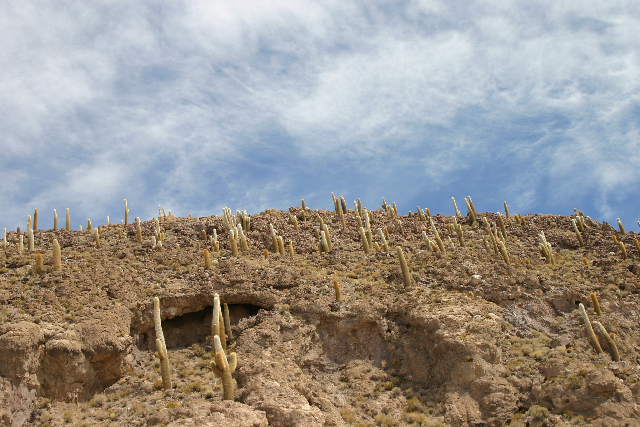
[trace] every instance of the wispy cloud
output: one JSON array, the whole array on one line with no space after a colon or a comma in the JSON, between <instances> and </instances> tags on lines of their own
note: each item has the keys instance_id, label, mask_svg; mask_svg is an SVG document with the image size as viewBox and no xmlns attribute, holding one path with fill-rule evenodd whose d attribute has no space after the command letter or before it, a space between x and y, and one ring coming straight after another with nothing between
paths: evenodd
<instances>
[{"instance_id":1,"label":"wispy cloud","mask_svg":"<svg viewBox=\"0 0 640 427\"><path fill-rule=\"evenodd\" d=\"M597 218L634 223L638 204L633 197L640 183L640 34L640 7L633 2L529 3L412 1L401 4L386 2L239 1L229 2L75 4L14 2L0 10L0 70L1 226L16 227L37 207L45 211L70 207L82 220L120 215L122 198L129 198L139 217L150 218L161 203L180 215L220 213L222 206L258 211L268 207L285 208L305 197L312 207L330 207L330 191L377 206L383 195L406 211L417 205L450 214L450 197L472 196L480 210L498 211L506 198L524 212L571 213L574 206Z\"/></svg>"}]
</instances>

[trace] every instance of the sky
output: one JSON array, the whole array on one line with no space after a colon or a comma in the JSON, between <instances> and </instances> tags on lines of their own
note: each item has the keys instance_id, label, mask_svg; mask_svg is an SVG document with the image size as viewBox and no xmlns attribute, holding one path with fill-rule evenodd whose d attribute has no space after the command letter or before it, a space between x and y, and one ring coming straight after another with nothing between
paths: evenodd
<instances>
[{"instance_id":1,"label":"sky","mask_svg":"<svg viewBox=\"0 0 640 427\"><path fill-rule=\"evenodd\" d=\"M177 216L221 216L224 206L254 214L272 208L288 210L303 198L310 209L333 209L331 191L351 204L359 197L370 210L395 200L401 215L420 207L453 216L452 196L466 215L463 197L471 196L478 212L499 212L506 200L511 213L573 214L573 208L614 226L619 216L628 231L639 231L640 205L640 3L636 1L379 1L236 0L172 2L136 1L66 2L0 1L0 228L26 228L28 216L39 210L39 228L52 228L54 208L63 222L65 209L70 208L72 227L121 221L126 197L131 216L147 220L157 215L159 204Z\"/></svg>"}]
</instances>

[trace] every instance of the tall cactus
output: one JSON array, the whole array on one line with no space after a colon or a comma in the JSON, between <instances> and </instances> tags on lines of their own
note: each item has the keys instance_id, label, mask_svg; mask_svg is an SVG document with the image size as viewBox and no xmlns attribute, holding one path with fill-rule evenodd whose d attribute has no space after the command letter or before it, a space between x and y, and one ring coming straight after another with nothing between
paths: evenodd
<instances>
[{"instance_id":1,"label":"tall cactus","mask_svg":"<svg viewBox=\"0 0 640 427\"><path fill-rule=\"evenodd\" d=\"M221 309L221 305L219 296L216 292L214 295L214 304L212 321L211 332L212 337L220 336L223 348L226 350L226 339L224 321Z\"/></svg>"},{"instance_id":2,"label":"tall cactus","mask_svg":"<svg viewBox=\"0 0 640 427\"><path fill-rule=\"evenodd\" d=\"M227 359L226 349L225 322L230 333L230 327L228 309L225 303L225 314L228 319L224 319L222 314L219 295L215 293L214 298L214 306L212 324L212 334L215 352L215 361L212 361L210 365L214 374L221 378L223 383L223 400L234 400L234 390L235 386L232 378L232 374L235 370L237 365L237 358L236 353L230 353Z\"/></svg>"},{"instance_id":3,"label":"tall cactus","mask_svg":"<svg viewBox=\"0 0 640 427\"><path fill-rule=\"evenodd\" d=\"M603 352L601 347L597 339L590 321L586 312L583 304L581 302L579 305L579 311L582 316L589 337L592 345L595 350L599 354Z\"/></svg>"},{"instance_id":4,"label":"tall cactus","mask_svg":"<svg viewBox=\"0 0 640 427\"><path fill-rule=\"evenodd\" d=\"M237 356L235 352L231 352L227 357L225 351L222 347L220 337L218 335L214 336L215 356L215 361L212 361L210 365L214 374L222 379L223 387L223 400L234 400L234 393L235 385L232 376L236 369L237 365Z\"/></svg>"},{"instance_id":5,"label":"tall cactus","mask_svg":"<svg viewBox=\"0 0 640 427\"><path fill-rule=\"evenodd\" d=\"M161 363L161 373L164 390L170 390L172 387L168 355L161 324L160 307L160 302L158 297L154 297L154 322L156 337L156 348L158 352Z\"/></svg>"},{"instance_id":6,"label":"tall cactus","mask_svg":"<svg viewBox=\"0 0 640 427\"><path fill-rule=\"evenodd\" d=\"M400 246L396 246L397 253L401 267L401 269L405 285L406 288L411 287L412 283L411 276L409 272L408 266L401 247Z\"/></svg>"}]
</instances>

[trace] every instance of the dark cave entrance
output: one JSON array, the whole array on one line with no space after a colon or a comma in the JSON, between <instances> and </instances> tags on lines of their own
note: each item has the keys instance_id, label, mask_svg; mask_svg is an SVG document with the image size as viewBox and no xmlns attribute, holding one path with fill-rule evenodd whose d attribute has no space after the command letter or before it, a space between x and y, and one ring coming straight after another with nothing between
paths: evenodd
<instances>
[{"instance_id":1,"label":"dark cave entrance","mask_svg":"<svg viewBox=\"0 0 640 427\"><path fill-rule=\"evenodd\" d=\"M207 338L211 333L211 327L213 312L213 306L207 306L205 309L175 317L171 319L166 319L162 321L162 327L166 345L168 349L177 349L189 347L198 342L202 347L207 343ZM228 304L231 326L237 325L240 320L247 317L255 316L262 307L251 304ZM155 350L155 332L153 327L139 334L137 346L142 350Z\"/></svg>"}]
</instances>

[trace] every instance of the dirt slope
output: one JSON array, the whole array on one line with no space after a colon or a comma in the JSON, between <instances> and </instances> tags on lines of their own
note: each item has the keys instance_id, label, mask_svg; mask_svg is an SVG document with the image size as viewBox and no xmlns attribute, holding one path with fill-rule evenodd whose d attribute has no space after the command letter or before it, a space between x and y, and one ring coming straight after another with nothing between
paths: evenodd
<instances>
[{"instance_id":1,"label":"dirt slope","mask_svg":"<svg viewBox=\"0 0 640 427\"><path fill-rule=\"evenodd\" d=\"M223 217L184 218L160 217L158 230L165 235L161 249L151 247L157 221L142 222L142 243L137 242L135 225L101 227L99 249L91 231L36 230L34 252L17 251L18 233L9 231L7 252L0 252L0 417L6 425L63 425L394 426L533 426L556 425L636 426L640 417L640 342L638 301L640 256L633 241L637 236L585 218L582 249L571 224L572 217L547 215L503 218L508 265L483 226L484 217L500 231L498 214L477 213L478 226L469 216L460 218L466 247L461 247L450 216L431 216L447 253L434 251L423 239L437 240L429 222L415 215L398 217L383 208L371 213L372 241L382 245L378 229L388 228L390 248L364 253L355 212L347 211L344 229L335 211L305 211L296 206L288 212L271 210L251 216L251 229L245 233L250 248L233 257ZM237 355L235 402L222 401L221 381L209 368L212 357L210 332L214 294L229 306L233 337L228 341ZM153 324L153 299L159 296L174 388L162 391ZM613 335L622 361L612 361L605 338L599 336L603 353L595 353L578 309L579 303ZM318 251L319 217L330 231L332 250L325 254ZM62 272L53 272L51 250L54 237L62 246ZM546 263L539 250L541 230L552 247L554 264ZM286 255L274 254L270 224L287 245ZM411 276L406 286L395 247L402 247ZM596 293L604 314L596 316L590 295ZM212 267L205 270L202 250L211 249ZM43 254L44 272L36 272L35 253ZM214 252L210 238L216 230L221 252ZM336 301L333 280L341 286L342 300ZM627 260L613 237L625 243ZM298 217L299 231L291 224L291 215ZM296 254L287 254L290 240Z\"/></svg>"}]
</instances>

